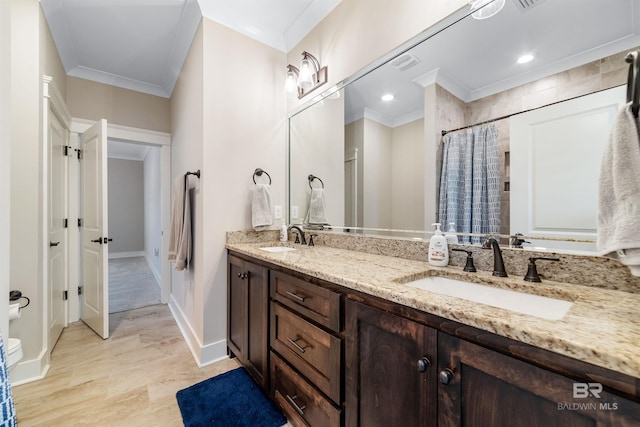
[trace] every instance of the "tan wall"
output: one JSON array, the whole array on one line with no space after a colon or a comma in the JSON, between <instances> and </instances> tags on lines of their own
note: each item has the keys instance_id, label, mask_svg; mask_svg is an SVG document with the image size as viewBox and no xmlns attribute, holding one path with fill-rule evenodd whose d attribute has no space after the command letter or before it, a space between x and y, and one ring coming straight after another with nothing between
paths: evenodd
<instances>
[{"instance_id":1,"label":"tan wall","mask_svg":"<svg viewBox=\"0 0 640 427\"><path fill-rule=\"evenodd\" d=\"M44 13L39 7L40 35L40 64L42 74L52 77L55 85L62 96L66 97L66 88L67 82L66 73L54 42L47 22L45 18Z\"/></svg>"},{"instance_id":2,"label":"tan wall","mask_svg":"<svg viewBox=\"0 0 640 427\"><path fill-rule=\"evenodd\" d=\"M74 77L67 76L66 101L72 117L95 121L104 118L110 123L144 129L165 132L171 132L171 103L169 99Z\"/></svg>"},{"instance_id":3,"label":"tan wall","mask_svg":"<svg viewBox=\"0 0 640 427\"><path fill-rule=\"evenodd\" d=\"M424 169L423 165L424 151L424 120L420 119L392 128L391 185L391 199L392 221L391 225L392 229L411 230L426 230L424 222Z\"/></svg>"}]
</instances>

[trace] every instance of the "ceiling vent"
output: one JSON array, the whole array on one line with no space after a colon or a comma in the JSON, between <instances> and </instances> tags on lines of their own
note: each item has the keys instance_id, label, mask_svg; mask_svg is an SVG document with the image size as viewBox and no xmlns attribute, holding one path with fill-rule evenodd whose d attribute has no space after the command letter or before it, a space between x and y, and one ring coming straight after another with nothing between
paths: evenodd
<instances>
[{"instance_id":1,"label":"ceiling vent","mask_svg":"<svg viewBox=\"0 0 640 427\"><path fill-rule=\"evenodd\" d=\"M547 0L513 0L513 1L517 7L518 7L521 12L527 11L532 8L542 3Z\"/></svg>"},{"instance_id":2,"label":"ceiling vent","mask_svg":"<svg viewBox=\"0 0 640 427\"><path fill-rule=\"evenodd\" d=\"M396 69L400 71L404 71L418 64L421 61L414 54L406 53L401 55L392 61L391 62L391 66Z\"/></svg>"}]
</instances>

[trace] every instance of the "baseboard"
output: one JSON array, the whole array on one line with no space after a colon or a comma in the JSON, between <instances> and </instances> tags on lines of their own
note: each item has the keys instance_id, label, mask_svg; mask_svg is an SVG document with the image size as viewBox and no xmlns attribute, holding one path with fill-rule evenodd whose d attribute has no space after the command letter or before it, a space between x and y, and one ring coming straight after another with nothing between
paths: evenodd
<instances>
[{"instance_id":1,"label":"baseboard","mask_svg":"<svg viewBox=\"0 0 640 427\"><path fill-rule=\"evenodd\" d=\"M108 258L111 259L127 258L138 257L144 257L145 255L144 251L131 251L129 252L114 252L116 253L109 252Z\"/></svg>"},{"instance_id":2,"label":"baseboard","mask_svg":"<svg viewBox=\"0 0 640 427\"><path fill-rule=\"evenodd\" d=\"M49 360L49 354L44 350L37 358L29 360L23 360L18 363L10 374L10 382L12 387L44 379L50 367Z\"/></svg>"},{"instance_id":3,"label":"baseboard","mask_svg":"<svg viewBox=\"0 0 640 427\"><path fill-rule=\"evenodd\" d=\"M155 266L151 260L148 255L145 254L145 259L159 287L161 287L162 282L160 273L157 270Z\"/></svg>"},{"instance_id":4,"label":"baseboard","mask_svg":"<svg viewBox=\"0 0 640 427\"><path fill-rule=\"evenodd\" d=\"M194 332L186 317L175 300L173 296L170 296L169 307L172 314L191 352L198 367L200 368L216 362L227 357L227 350L226 339L211 344L203 345Z\"/></svg>"}]
</instances>

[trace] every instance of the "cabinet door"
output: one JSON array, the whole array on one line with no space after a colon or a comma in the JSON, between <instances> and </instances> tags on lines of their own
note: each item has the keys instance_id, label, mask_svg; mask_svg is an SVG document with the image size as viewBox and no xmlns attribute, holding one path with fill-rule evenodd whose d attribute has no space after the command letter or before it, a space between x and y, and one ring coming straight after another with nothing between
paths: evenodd
<instances>
[{"instance_id":1,"label":"cabinet door","mask_svg":"<svg viewBox=\"0 0 640 427\"><path fill-rule=\"evenodd\" d=\"M528 426L532 427L611 426L640 426L640 405L603 391L595 379L588 383L574 380L440 332L438 337L439 379L438 426L506 426L515 427Z\"/></svg>"},{"instance_id":2,"label":"cabinet door","mask_svg":"<svg viewBox=\"0 0 640 427\"><path fill-rule=\"evenodd\" d=\"M246 367L249 372L260 385L266 389L269 369L268 360L268 270L259 266L229 255L228 275L228 347Z\"/></svg>"},{"instance_id":3,"label":"cabinet door","mask_svg":"<svg viewBox=\"0 0 640 427\"><path fill-rule=\"evenodd\" d=\"M361 304L347 299L345 306L346 325L345 329L346 341L345 364L346 426L435 426L437 397L436 360L436 331L426 326Z\"/></svg>"}]
</instances>

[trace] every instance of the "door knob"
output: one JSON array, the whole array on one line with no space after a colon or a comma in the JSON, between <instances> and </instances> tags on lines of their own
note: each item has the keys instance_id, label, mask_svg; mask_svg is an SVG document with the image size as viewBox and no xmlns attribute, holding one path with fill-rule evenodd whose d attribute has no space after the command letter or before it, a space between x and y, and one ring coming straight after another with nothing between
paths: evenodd
<instances>
[{"instance_id":1,"label":"door knob","mask_svg":"<svg viewBox=\"0 0 640 427\"><path fill-rule=\"evenodd\" d=\"M93 242L97 243L102 244L102 238L98 238L98 239L91 240L91 242Z\"/></svg>"},{"instance_id":2,"label":"door knob","mask_svg":"<svg viewBox=\"0 0 640 427\"><path fill-rule=\"evenodd\" d=\"M59 242L51 242L50 240L50 247L54 247L59 245L61 243Z\"/></svg>"},{"instance_id":3,"label":"door knob","mask_svg":"<svg viewBox=\"0 0 640 427\"><path fill-rule=\"evenodd\" d=\"M453 379L454 375L450 368L446 368L440 372L439 377L442 384L446 385L450 383Z\"/></svg>"},{"instance_id":4,"label":"door knob","mask_svg":"<svg viewBox=\"0 0 640 427\"><path fill-rule=\"evenodd\" d=\"M417 366L419 373L423 373L428 369L431 364L430 360L426 357L423 357L417 361Z\"/></svg>"}]
</instances>

